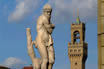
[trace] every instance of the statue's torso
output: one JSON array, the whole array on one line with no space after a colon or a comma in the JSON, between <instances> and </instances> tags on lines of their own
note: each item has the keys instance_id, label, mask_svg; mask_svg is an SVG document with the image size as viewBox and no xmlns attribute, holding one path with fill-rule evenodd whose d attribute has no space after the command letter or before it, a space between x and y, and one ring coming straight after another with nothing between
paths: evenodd
<instances>
[{"instance_id":1,"label":"statue's torso","mask_svg":"<svg viewBox=\"0 0 104 69\"><path fill-rule=\"evenodd\" d=\"M46 24L50 23L47 18L43 15L39 17L37 21L37 28L36 26L37 30L37 35L36 39L37 43L42 41L43 42L48 43L49 41L50 36L49 38L50 35L45 27L43 23L48 23Z\"/></svg>"}]
</instances>

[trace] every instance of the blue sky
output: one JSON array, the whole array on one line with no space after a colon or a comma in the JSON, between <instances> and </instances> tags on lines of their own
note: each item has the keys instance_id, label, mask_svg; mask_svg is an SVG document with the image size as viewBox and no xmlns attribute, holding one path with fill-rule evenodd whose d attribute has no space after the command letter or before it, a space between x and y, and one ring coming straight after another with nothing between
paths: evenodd
<instances>
[{"instance_id":1,"label":"blue sky","mask_svg":"<svg viewBox=\"0 0 104 69\"><path fill-rule=\"evenodd\" d=\"M28 55L27 54L27 47L26 32L26 28L31 28L32 35L32 39L35 40L36 34L36 21L38 17L39 16L41 15L43 6L47 3L51 4L52 8L53 6L52 19L52 23L56 26L52 35L54 40L55 56L55 63L53 69L64 69L62 68L69 69L70 67L70 62L68 56L68 42L70 42L70 25L71 23L76 21L77 13L77 9L79 9L79 14L81 21L85 22L86 24L86 41L88 44L88 57L86 63L86 69L97 69L97 0L58 0L0 0L0 64L6 66L10 67L13 69L17 69L15 68L21 69L25 64L25 66L29 66L31 63L31 61ZM38 53L37 49L34 50L37 52L37 56L39 57L39 53Z\"/></svg>"}]
</instances>

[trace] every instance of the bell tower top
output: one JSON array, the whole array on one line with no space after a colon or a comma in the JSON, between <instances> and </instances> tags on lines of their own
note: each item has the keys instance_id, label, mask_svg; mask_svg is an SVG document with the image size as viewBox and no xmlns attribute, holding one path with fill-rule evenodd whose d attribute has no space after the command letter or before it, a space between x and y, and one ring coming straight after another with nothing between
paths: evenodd
<instances>
[{"instance_id":1,"label":"bell tower top","mask_svg":"<svg viewBox=\"0 0 104 69\"><path fill-rule=\"evenodd\" d=\"M80 21L79 23L75 23L71 24L71 43L76 43L80 42L81 43L85 41L85 24L84 23Z\"/></svg>"},{"instance_id":2,"label":"bell tower top","mask_svg":"<svg viewBox=\"0 0 104 69\"><path fill-rule=\"evenodd\" d=\"M85 24L84 23L80 21L79 14L79 10L77 10L77 15L76 22L72 24L71 25L71 43L79 43L77 42L81 43L85 41Z\"/></svg>"},{"instance_id":3,"label":"bell tower top","mask_svg":"<svg viewBox=\"0 0 104 69\"><path fill-rule=\"evenodd\" d=\"M80 20L79 15L76 20L76 22L71 24L71 42L69 42L68 47L68 53L70 61L71 65L70 63L71 67L70 65L71 68L69 69L85 69L85 62L87 58L87 56L88 52L87 54L88 45L85 41L85 24L82 22Z\"/></svg>"}]
</instances>

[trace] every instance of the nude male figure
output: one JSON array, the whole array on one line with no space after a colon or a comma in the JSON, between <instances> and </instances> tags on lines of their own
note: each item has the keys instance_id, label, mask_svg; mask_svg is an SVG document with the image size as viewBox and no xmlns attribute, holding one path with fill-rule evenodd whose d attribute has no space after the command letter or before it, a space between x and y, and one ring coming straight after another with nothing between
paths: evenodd
<instances>
[{"instance_id":1,"label":"nude male figure","mask_svg":"<svg viewBox=\"0 0 104 69\"><path fill-rule=\"evenodd\" d=\"M54 63L55 57L53 45L53 40L51 35L53 31L53 30L55 27L55 25L51 23L51 15L52 9L50 5L46 4L43 9L43 14L38 18L37 23L37 36L35 41L33 41L31 47L28 46L28 52L32 51L32 54L30 53L29 57L30 56L32 60L32 62L33 64L37 62L35 61L41 62L37 65L38 67L39 69L40 67L38 65L42 65L41 66L41 69L52 69L52 67ZM32 45L35 44L35 46L38 50L40 54L41 58L39 59L34 58L34 55L32 55L34 53ZM32 66L36 67L34 65ZM35 59L37 60L34 60Z\"/></svg>"}]
</instances>

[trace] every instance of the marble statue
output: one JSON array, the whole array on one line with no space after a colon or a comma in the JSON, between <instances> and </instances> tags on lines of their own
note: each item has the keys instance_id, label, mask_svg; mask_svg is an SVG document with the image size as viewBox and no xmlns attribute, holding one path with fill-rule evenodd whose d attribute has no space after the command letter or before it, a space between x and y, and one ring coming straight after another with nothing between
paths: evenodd
<instances>
[{"instance_id":1,"label":"marble statue","mask_svg":"<svg viewBox=\"0 0 104 69\"><path fill-rule=\"evenodd\" d=\"M27 45L28 53L32 61L33 67L33 69L52 69L54 63L55 57L55 55L53 45L53 40L51 35L53 31L53 30L55 27L55 25L51 23L51 15L52 9L50 5L48 4L46 4L43 8L43 12L41 16L38 18L37 23L36 30L37 28L37 35L35 41L32 41L31 32L30 28L27 28L26 32L27 30ZM36 57L33 46L34 44L36 49L37 48L39 52L41 57L39 58Z\"/></svg>"}]
</instances>

